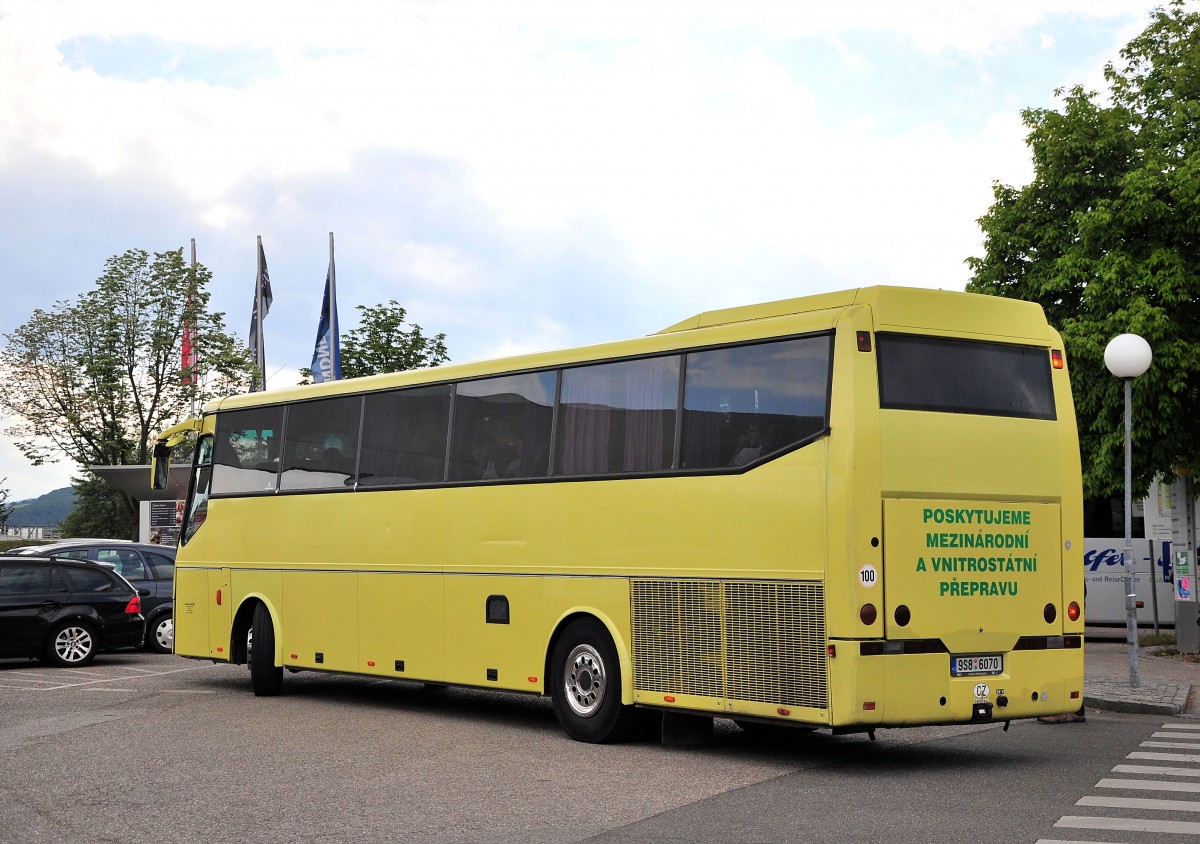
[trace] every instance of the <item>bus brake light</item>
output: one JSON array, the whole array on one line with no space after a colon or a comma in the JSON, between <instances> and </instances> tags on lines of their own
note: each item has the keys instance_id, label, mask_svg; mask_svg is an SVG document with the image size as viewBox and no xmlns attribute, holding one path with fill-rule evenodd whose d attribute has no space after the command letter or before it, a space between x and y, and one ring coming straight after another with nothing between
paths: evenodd
<instances>
[{"instance_id":1,"label":"bus brake light","mask_svg":"<svg viewBox=\"0 0 1200 844\"><path fill-rule=\"evenodd\" d=\"M877 611L875 606L870 603L866 603L860 609L860 620L864 625L871 626L877 621Z\"/></svg>"},{"instance_id":2,"label":"bus brake light","mask_svg":"<svg viewBox=\"0 0 1200 844\"><path fill-rule=\"evenodd\" d=\"M1067 612L1068 617L1072 622L1080 620L1080 607L1078 603L1073 601L1068 605Z\"/></svg>"},{"instance_id":3,"label":"bus brake light","mask_svg":"<svg viewBox=\"0 0 1200 844\"><path fill-rule=\"evenodd\" d=\"M1051 350L1051 354L1052 368L1056 370L1063 370L1065 365L1063 353L1061 350Z\"/></svg>"}]
</instances>

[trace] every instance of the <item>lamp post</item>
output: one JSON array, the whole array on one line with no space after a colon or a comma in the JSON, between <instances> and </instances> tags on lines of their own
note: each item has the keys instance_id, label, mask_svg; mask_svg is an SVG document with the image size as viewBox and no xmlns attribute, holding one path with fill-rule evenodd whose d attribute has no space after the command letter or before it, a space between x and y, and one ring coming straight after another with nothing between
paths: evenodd
<instances>
[{"instance_id":1,"label":"lamp post","mask_svg":"<svg viewBox=\"0 0 1200 844\"><path fill-rule=\"evenodd\" d=\"M1133 576L1134 562L1132 547L1132 506L1131 415L1132 381L1147 371L1152 359L1152 351L1146 340L1137 334L1122 334L1112 339L1105 348L1104 358L1106 366L1113 375L1123 380L1125 404L1125 438L1124 533L1125 537L1124 558L1124 571L1126 596L1127 636L1129 655L1130 687L1141 686L1138 668L1138 645L1135 589Z\"/></svg>"}]
</instances>

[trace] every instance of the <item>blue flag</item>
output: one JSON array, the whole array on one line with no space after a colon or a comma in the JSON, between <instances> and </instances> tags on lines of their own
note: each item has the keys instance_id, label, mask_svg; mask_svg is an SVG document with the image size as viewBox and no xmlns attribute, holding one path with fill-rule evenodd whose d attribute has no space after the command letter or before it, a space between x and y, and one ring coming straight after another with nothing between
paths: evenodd
<instances>
[{"instance_id":1,"label":"blue flag","mask_svg":"<svg viewBox=\"0 0 1200 844\"><path fill-rule=\"evenodd\" d=\"M331 237L331 254L319 324L311 366L312 375L314 383L341 379L340 352L340 340L336 301L335 276L336 276L332 250L332 235Z\"/></svg>"}]
</instances>

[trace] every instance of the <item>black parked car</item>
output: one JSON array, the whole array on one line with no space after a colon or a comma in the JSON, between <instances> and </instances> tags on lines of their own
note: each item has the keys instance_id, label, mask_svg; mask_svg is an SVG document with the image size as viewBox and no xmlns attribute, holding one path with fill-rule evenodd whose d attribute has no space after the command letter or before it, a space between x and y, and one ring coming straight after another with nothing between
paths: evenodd
<instances>
[{"instance_id":1,"label":"black parked car","mask_svg":"<svg viewBox=\"0 0 1200 844\"><path fill-rule=\"evenodd\" d=\"M118 540L92 539L69 539L42 546L25 546L14 549L9 553L22 555L33 554L94 561L111 566L138 590L148 590L150 594L142 598L142 611L147 623L146 648L157 653L170 653L173 648L173 586L175 549L154 544L144 544Z\"/></svg>"},{"instance_id":2,"label":"black parked car","mask_svg":"<svg viewBox=\"0 0 1200 844\"><path fill-rule=\"evenodd\" d=\"M98 651L137 646L145 636L145 621L140 612L141 596L131 584L110 568L95 563L35 556L6 556L0 556L0 657L35 657L60 667L82 666L90 663Z\"/></svg>"}]
</instances>

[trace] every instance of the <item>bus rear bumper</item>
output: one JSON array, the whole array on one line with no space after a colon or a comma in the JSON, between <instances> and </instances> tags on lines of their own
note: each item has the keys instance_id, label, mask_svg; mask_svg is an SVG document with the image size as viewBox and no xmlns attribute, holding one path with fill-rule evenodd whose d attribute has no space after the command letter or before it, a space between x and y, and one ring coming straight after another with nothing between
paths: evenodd
<instances>
[{"instance_id":1,"label":"bus rear bumper","mask_svg":"<svg viewBox=\"0 0 1200 844\"><path fill-rule=\"evenodd\" d=\"M862 728L986 722L1032 718L1077 711L1083 700L1083 648L1010 651L1004 654L1002 673L952 677L949 653L885 653L862 656L856 642L838 642L837 655L829 661L832 727Z\"/></svg>"}]
</instances>

